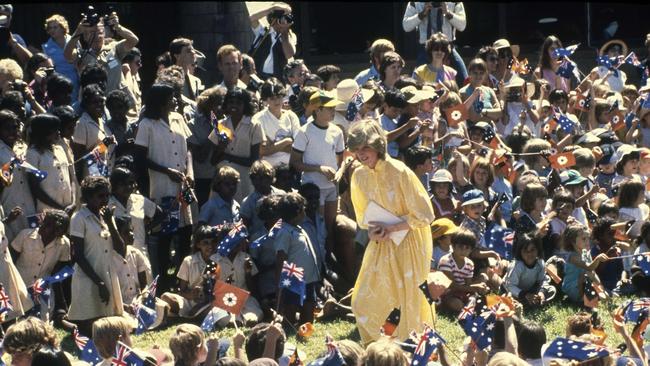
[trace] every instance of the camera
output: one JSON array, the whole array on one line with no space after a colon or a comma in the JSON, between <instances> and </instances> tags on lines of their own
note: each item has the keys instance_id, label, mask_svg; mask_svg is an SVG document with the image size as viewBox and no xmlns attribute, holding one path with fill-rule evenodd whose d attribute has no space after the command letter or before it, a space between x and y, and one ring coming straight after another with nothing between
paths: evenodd
<instances>
[{"instance_id":1,"label":"camera","mask_svg":"<svg viewBox=\"0 0 650 366\"><path fill-rule=\"evenodd\" d=\"M95 8L91 5L89 5L84 12L80 13L83 20L83 24L89 26L96 26L102 18L98 13Z\"/></svg>"},{"instance_id":2,"label":"camera","mask_svg":"<svg viewBox=\"0 0 650 366\"><path fill-rule=\"evenodd\" d=\"M521 90L520 90L517 88L513 88L509 90L508 89L506 100L509 102L516 102L520 101L522 94Z\"/></svg>"},{"instance_id":3,"label":"camera","mask_svg":"<svg viewBox=\"0 0 650 366\"><path fill-rule=\"evenodd\" d=\"M289 13L285 13L285 11L283 10L273 10L269 15L269 20L277 19L279 21L283 20L287 23L293 23L294 19L293 14Z\"/></svg>"},{"instance_id":4,"label":"camera","mask_svg":"<svg viewBox=\"0 0 650 366\"><path fill-rule=\"evenodd\" d=\"M15 80L9 83L9 85L11 88L11 90L22 92L28 87L28 85L25 81L18 79Z\"/></svg>"}]
</instances>

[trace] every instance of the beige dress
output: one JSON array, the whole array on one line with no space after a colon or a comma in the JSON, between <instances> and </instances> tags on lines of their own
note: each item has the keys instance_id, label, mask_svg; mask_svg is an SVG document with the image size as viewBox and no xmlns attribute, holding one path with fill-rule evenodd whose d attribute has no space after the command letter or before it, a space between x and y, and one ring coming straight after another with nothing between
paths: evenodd
<instances>
[{"instance_id":1,"label":"beige dress","mask_svg":"<svg viewBox=\"0 0 650 366\"><path fill-rule=\"evenodd\" d=\"M246 158L250 157L250 148L252 145L261 144L266 140L260 123L256 120L252 120L251 117L244 116L238 124L236 129L234 129L230 116L220 122L230 129L234 134L233 140L229 142L225 150L226 153L234 156ZM240 179L234 199L238 202L242 202L254 189L249 174L250 167L245 166L225 160L223 160L216 166L219 168L223 166L229 166L238 171L240 175ZM208 137L210 141L217 145L219 144L219 139L213 130Z\"/></svg>"},{"instance_id":2,"label":"beige dress","mask_svg":"<svg viewBox=\"0 0 650 366\"><path fill-rule=\"evenodd\" d=\"M12 260L8 246L8 241L5 234L4 226L0 221L0 282L3 286L3 289L13 307L13 311L8 312L5 320L10 320L22 315L27 311L33 307L33 303L28 294L26 286L21 277Z\"/></svg>"},{"instance_id":3,"label":"beige dress","mask_svg":"<svg viewBox=\"0 0 650 366\"><path fill-rule=\"evenodd\" d=\"M39 169L47 172L47 176L40 184L42 189L55 201L64 207L70 206L73 202L74 196L72 182L72 178L70 172L70 166L67 155L61 146L54 144L52 150L45 150L42 154L33 146L27 150L26 161ZM38 213L44 210L52 207L38 200L35 207Z\"/></svg>"},{"instance_id":4,"label":"beige dress","mask_svg":"<svg viewBox=\"0 0 650 366\"><path fill-rule=\"evenodd\" d=\"M73 136L73 141L78 144L82 145L90 152L101 142L107 137L112 136L112 132L104 120L100 118L98 122L92 119L85 111L81 116L75 128ZM111 144L103 156L110 169L114 162L114 154L115 144ZM84 164L83 171L83 177L87 176L89 173L88 166Z\"/></svg>"},{"instance_id":5,"label":"beige dress","mask_svg":"<svg viewBox=\"0 0 650 366\"><path fill-rule=\"evenodd\" d=\"M162 166L178 170L190 176L194 176L188 165L187 158L187 146L186 139L192 134L180 113L171 112L169 118L169 125L161 120L142 119L138 129L135 144L147 148L147 158ZM163 198L169 196L177 197L181 187L180 183L173 182L168 176L162 173L149 169L150 187L150 199L160 205ZM192 224L192 216L190 207L181 208L179 228Z\"/></svg>"},{"instance_id":6,"label":"beige dress","mask_svg":"<svg viewBox=\"0 0 650 366\"><path fill-rule=\"evenodd\" d=\"M104 222L83 205L81 209L73 214L70 224L70 237L82 238L84 242L84 255L90 265L106 285L110 295L108 304L104 304L100 299L98 286L89 278L79 265L75 264L71 287L73 296L68 314L71 320L85 320L108 316L121 315L123 308L119 280L116 271L111 265L114 251L111 237L108 228Z\"/></svg>"},{"instance_id":7,"label":"beige dress","mask_svg":"<svg viewBox=\"0 0 650 366\"><path fill-rule=\"evenodd\" d=\"M28 183L26 174L23 169L16 168L13 172L13 177L11 185L5 187L0 196L0 202L4 211L5 215L9 215L12 209L17 206L22 208L23 214L19 216L5 227L8 240L10 241L23 229L28 228L27 216L33 215L36 211L33 198ZM15 156L20 158L24 158L27 148L25 144L16 142L13 149L0 140L0 166L9 162Z\"/></svg>"},{"instance_id":8,"label":"beige dress","mask_svg":"<svg viewBox=\"0 0 650 366\"><path fill-rule=\"evenodd\" d=\"M37 279L46 277L51 275L58 262L66 262L71 260L70 242L68 238L64 236L57 238L47 246L44 244L40 234L38 228L22 230L11 243L11 247L17 252L21 254L16 262L16 266L24 282L28 286L34 283Z\"/></svg>"}]
</instances>

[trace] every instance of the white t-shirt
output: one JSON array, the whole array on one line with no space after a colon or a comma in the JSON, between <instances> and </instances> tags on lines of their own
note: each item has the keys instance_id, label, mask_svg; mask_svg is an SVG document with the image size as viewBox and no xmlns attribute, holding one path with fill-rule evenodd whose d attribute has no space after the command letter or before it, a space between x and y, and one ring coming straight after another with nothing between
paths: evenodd
<instances>
[{"instance_id":1,"label":"white t-shirt","mask_svg":"<svg viewBox=\"0 0 650 366\"><path fill-rule=\"evenodd\" d=\"M498 123L496 127L500 130L499 132L504 136L511 135L514 129L519 123L519 115L524 108L523 104L520 102L508 102L506 111L509 117L508 124L504 127L503 123ZM539 137L541 130L541 123L534 124L527 112L526 112L526 119L524 125L528 127L531 131L534 137ZM529 101L530 108L534 108L533 103Z\"/></svg>"},{"instance_id":2,"label":"white t-shirt","mask_svg":"<svg viewBox=\"0 0 650 366\"><path fill-rule=\"evenodd\" d=\"M267 141L274 143L288 137L294 139L300 128L300 123L298 117L291 111L283 110L280 119L277 118L266 108L259 112L252 117L252 121L259 121ZM269 162L272 166L276 167L283 163L289 165L290 153L280 151L270 155L262 157L262 160Z\"/></svg>"},{"instance_id":3,"label":"white t-shirt","mask_svg":"<svg viewBox=\"0 0 650 366\"><path fill-rule=\"evenodd\" d=\"M345 146L343 134L340 128L330 122L327 128L320 127L314 122L310 122L300 128L295 138L293 145L293 149L303 153L303 163L310 165L328 166L336 170L338 169L337 154L341 154L344 150ZM326 189L335 187L334 183L330 181L320 172L304 172L302 175L302 184L310 182L316 184L322 189Z\"/></svg>"}]
</instances>

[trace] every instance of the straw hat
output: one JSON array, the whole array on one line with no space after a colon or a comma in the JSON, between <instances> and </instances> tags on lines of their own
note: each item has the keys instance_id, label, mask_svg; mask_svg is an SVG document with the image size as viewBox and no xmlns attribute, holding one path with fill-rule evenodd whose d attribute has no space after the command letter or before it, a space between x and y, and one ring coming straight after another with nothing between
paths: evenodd
<instances>
[{"instance_id":1,"label":"straw hat","mask_svg":"<svg viewBox=\"0 0 650 366\"><path fill-rule=\"evenodd\" d=\"M607 42L600 48L599 53L600 55L604 55L606 53L607 49L615 45L619 45L621 47L621 51L620 55L625 56L628 54L628 49L629 49L627 45L623 40L618 39L614 39Z\"/></svg>"},{"instance_id":2,"label":"straw hat","mask_svg":"<svg viewBox=\"0 0 650 366\"><path fill-rule=\"evenodd\" d=\"M514 57L518 57L520 52L520 48L519 45L511 45L507 39L498 39L500 40L496 40L493 44L493 48L494 48L498 51L499 49L506 48L510 48Z\"/></svg>"}]
</instances>

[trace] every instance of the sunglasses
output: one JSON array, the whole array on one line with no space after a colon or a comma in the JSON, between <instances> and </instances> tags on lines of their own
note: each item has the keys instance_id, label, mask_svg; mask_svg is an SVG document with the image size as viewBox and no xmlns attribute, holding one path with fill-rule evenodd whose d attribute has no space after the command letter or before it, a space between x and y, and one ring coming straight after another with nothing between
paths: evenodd
<instances>
[{"instance_id":1,"label":"sunglasses","mask_svg":"<svg viewBox=\"0 0 650 366\"><path fill-rule=\"evenodd\" d=\"M432 51L441 51L445 52L449 49L447 47L441 46L433 46L432 49Z\"/></svg>"}]
</instances>

